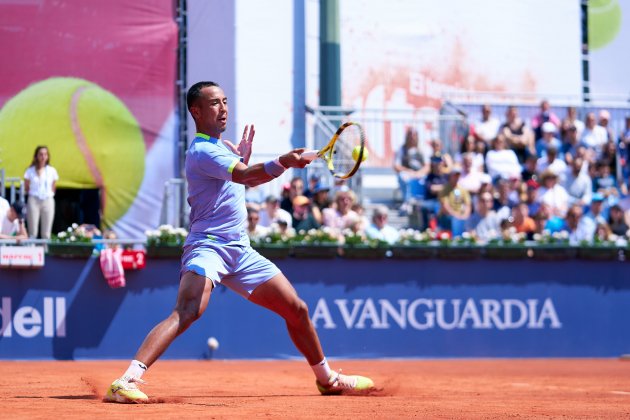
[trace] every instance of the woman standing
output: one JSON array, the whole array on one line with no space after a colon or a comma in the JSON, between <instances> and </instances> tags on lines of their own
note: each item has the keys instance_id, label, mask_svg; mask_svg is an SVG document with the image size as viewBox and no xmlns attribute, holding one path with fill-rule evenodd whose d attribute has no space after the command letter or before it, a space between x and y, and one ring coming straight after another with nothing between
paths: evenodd
<instances>
[{"instance_id":1,"label":"woman standing","mask_svg":"<svg viewBox=\"0 0 630 420\"><path fill-rule=\"evenodd\" d=\"M59 178L56 169L50 165L50 156L47 146L38 146L35 151L32 163L27 169L24 176L25 180L25 188L28 195L27 212L27 224L30 238L37 238L39 234L40 223L41 221L41 237L44 239L50 239L55 208L55 204L54 197L56 189L56 183Z\"/></svg>"}]
</instances>

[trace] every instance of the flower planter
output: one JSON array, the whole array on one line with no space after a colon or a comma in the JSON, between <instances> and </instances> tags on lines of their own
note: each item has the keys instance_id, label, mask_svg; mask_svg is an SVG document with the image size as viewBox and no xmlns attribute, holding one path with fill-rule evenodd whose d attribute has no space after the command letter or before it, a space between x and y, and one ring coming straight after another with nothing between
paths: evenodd
<instances>
[{"instance_id":1,"label":"flower planter","mask_svg":"<svg viewBox=\"0 0 630 420\"><path fill-rule=\"evenodd\" d=\"M311 259L332 259L338 257L339 247L337 244L323 245L316 245L295 245L293 248L293 253L296 258Z\"/></svg>"},{"instance_id":2,"label":"flower planter","mask_svg":"<svg viewBox=\"0 0 630 420\"><path fill-rule=\"evenodd\" d=\"M181 258L183 251L182 245L160 245L158 246L150 245L146 247L147 253L147 258L159 258L163 259L172 258Z\"/></svg>"},{"instance_id":3,"label":"flower planter","mask_svg":"<svg viewBox=\"0 0 630 420\"><path fill-rule=\"evenodd\" d=\"M470 260L477 259L481 257L483 248L479 246L475 245L442 245L437 248L437 252L438 258L442 259L453 260Z\"/></svg>"},{"instance_id":4,"label":"flower planter","mask_svg":"<svg viewBox=\"0 0 630 420\"><path fill-rule=\"evenodd\" d=\"M87 258L91 256L93 252L94 248L94 244L90 243L60 243L50 242L47 247L47 254L51 256L55 256L65 258Z\"/></svg>"},{"instance_id":5,"label":"flower planter","mask_svg":"<svg viewBox=\"0 0 630 420\"><path fill-rule=\"evenodd\" d=\"M395 245L391 247L392 254L392 258L397 259L426 259L435 258L437 251L437 247L430 245L426 245L419 244L415 245Z\"/></svg>"},{"instance_id":6,"label":"flower planter","mask_svg":"<svg viewBox=\"0 0 630 420\"><path fill-rule=\"evenodd\" d=\"M261 255L269 259L283 259L288 257L292 248L286 244L267 244L263 246L258 245L254 245L253 248Z\"/></svg>"},{"instance_id":7,"label":"flower planter","mask_svg":"<svg viewBox=\"0 0 630 420\"><path fill-rule=\"evenodd\" d=\"M619 253L623 251L616 247L603 246L599 247L595 246L589 246L587 247L582 247L578 248L577 253L578 258L586 260L606 261L619 260Z\"/></svg>"},{"instance_id":8,"label":"flower planter","mask_svg":"<svg viewBox=\"0 0 630 420\"><path fill-rule=\"evenodd\" d=\"M488 259L501 260L510 260L523 259L528 258L528 253L529 249L527 247L518 245L504 245L495 244L493 245L487 245L484 250L484 257Z\"/></svg>"},{"instance_id":9,"label":"flower planter","mask_svg":"<svg viewBox=\"0 0 630 420\"><path fill-rule=\"evenodd\" d=\"M568 245L538 245L532 248L533 252L533 258L539 260L551 261L566 260L575 258L577 254L577 250L573 248Z\"/></svg>"},{"instance_id":10,"label":"flower planter","mask_svg":"<svg viewBox=\"0 0 630 420\"><path fill-rule=\"evenodd\" d=\"M341 254L343 258L350 259L381 259L385 258L388 250L388 248L384 247L357 246L356 246L344 246L341 250Z\"/></svg>"}]
</instances>

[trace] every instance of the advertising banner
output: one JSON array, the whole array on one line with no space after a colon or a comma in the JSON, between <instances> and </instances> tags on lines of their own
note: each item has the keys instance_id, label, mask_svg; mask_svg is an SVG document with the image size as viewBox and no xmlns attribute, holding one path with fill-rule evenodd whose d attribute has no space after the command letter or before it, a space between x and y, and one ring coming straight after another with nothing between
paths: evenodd
<instances>
[{"instance_id":1,"label":"advertising banner","mask_svg":"<svg viewBox=\"0 0 630 420\"><path fill-rule=\"evenodd\" d=\"M51 164L59 172L58 188L100 189L103 224L124 237L141 237L146 229L155 228L159 221L164 182L174 175L176 134L175 91L177 47L177 26L174 19L174 7L171 1L126 1L88 2L77 0L57 1L0 1L0 43L3 55L0 77L0 167L4 168L8 177L23 177L38 145L48 146Z\"/></svg>"}]
</instances>

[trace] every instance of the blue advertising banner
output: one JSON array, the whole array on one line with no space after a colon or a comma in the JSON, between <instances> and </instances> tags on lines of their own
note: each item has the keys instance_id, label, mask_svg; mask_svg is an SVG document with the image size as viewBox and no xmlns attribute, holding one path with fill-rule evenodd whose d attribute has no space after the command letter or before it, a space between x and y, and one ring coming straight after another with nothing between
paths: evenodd
<instances>
[{"instance_id":1,"label":"blue advertising banner","mask_svg":"<svg viewBox=\"0 0 630 420\"><path fill-rule=\"evenodd\" d=\"M627 332L630 318L630 264L623 262L572 261L568 262L529 261L479 261L309 260L286 259L276 262L307 303L327 356L351 358L534 357L611 357L630 352L630 336ZM0 359L92 359L131 358L150 329L170 313L177 297L179 260L150 260L144 270L126 272L127 288L110 289L103 277L96 259L76 260L47 257L46 268L39 270L0 270ZM194 359L208 358L233 359L293 358L300 356L287 335L283 321L276 315L247 301L222 286L214 291L206 313L168 349L163 357ZM210 336L219 341L219 348L211 351L206 342Z\"/></svg>"}]
</instances>

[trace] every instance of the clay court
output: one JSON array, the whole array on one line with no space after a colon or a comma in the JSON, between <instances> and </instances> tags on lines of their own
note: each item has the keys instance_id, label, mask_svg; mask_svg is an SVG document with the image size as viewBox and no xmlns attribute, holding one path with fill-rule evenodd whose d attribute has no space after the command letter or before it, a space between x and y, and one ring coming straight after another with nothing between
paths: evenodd
<instances>
[{"instance_id":1,"label":"clay court","mask_svg":"<svg viewBox=\"0 0 630 420\"><path fill-rule=\"evenodd\" d=\"M309 368L301 361L159 361L144 378L150 383L143 388L152 399L152 403L141 405L121 405L102 402L102 396L111 380L126 368L127 361L54 362L0 362L1 418L250 418L255 417L278 418L468 418L630 418L630 362L616 359L525 360L504 360L360 361L334 361L333 366L348 372L360 372L373 378L380 389L370 395L326 397L318 396Z\"/></svg>"}]
</instances>

